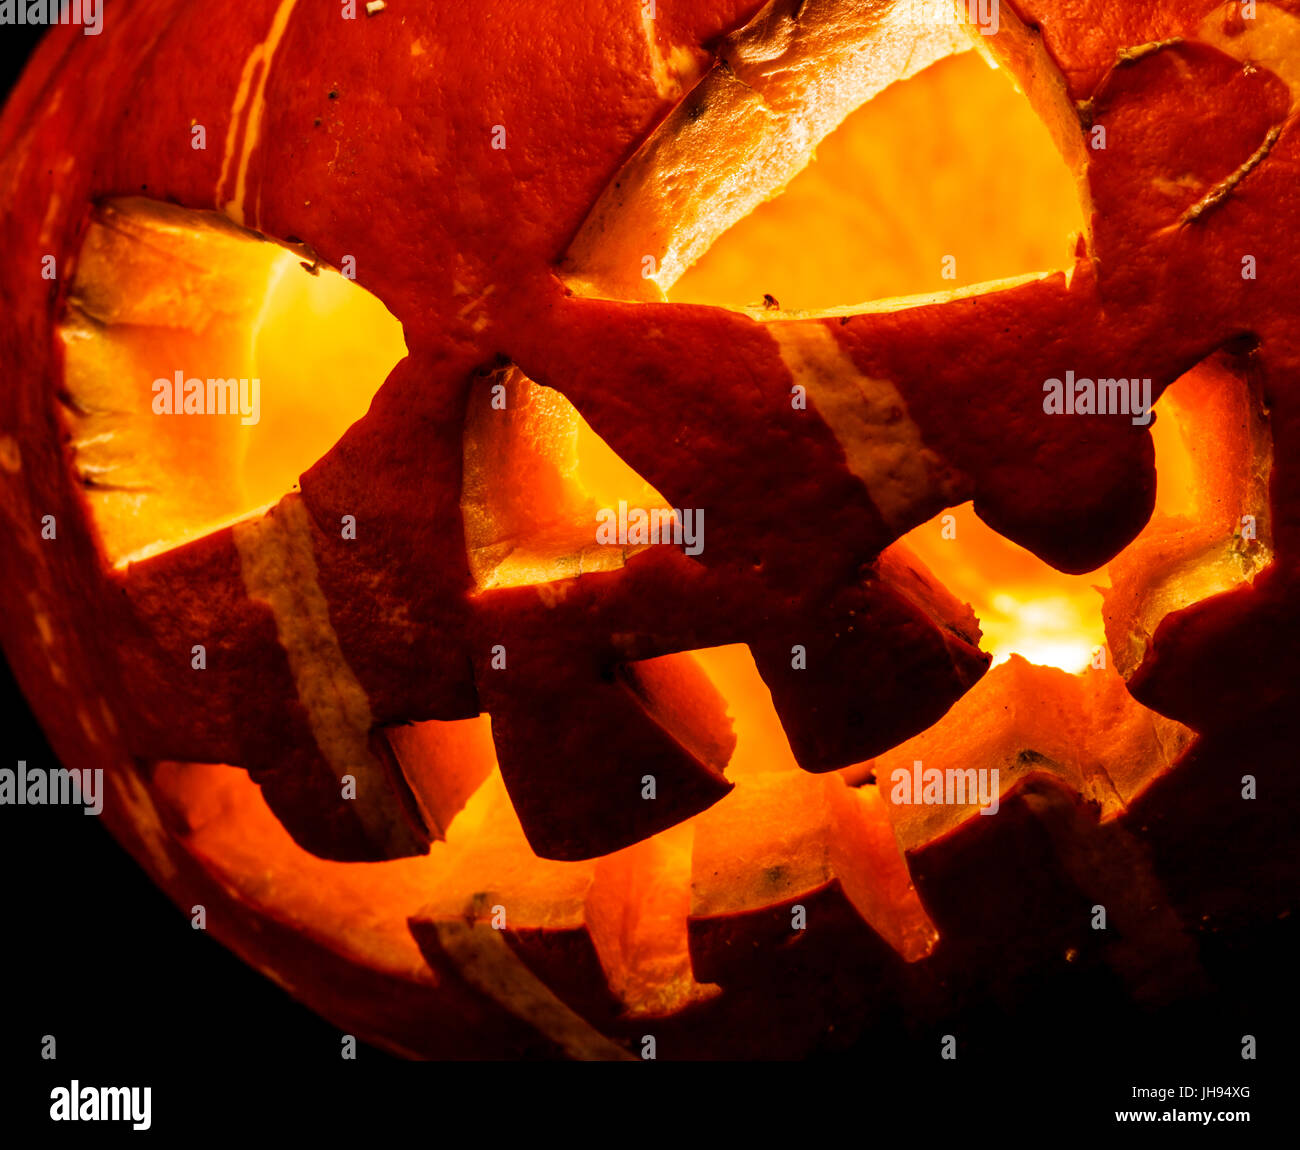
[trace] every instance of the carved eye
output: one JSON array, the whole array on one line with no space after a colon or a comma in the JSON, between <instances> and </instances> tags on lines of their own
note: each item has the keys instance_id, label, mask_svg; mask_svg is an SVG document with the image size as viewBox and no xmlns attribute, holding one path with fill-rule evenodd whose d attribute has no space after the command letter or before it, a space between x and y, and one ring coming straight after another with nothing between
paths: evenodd
<instances>
[{"instance_id":1,"label":"carved eye","mask_svg":"<svg viewBox=\"0 0 1300 1150\"><path fill-rule=\"evenodd\" d=\"M63 410L75 472L84 485L105 553L118 566L176 546L275 504L368 408L373 395L406 352L400 325L378 300L336 270L320 266L302 248L292 249L238 228L216 213L196 212L140 198L102 202L91 216L77 262L64 321L58 330L64 352Z\"/></svg>"}]
</instances>

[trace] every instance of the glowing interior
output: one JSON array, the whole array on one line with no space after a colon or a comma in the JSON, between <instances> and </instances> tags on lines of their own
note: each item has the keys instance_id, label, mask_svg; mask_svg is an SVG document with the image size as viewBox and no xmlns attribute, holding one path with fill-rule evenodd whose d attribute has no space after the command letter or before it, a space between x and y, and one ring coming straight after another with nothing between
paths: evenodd
<instances>
[{"instance_id":1,"label":"glowing interior","mask_svg":"<svg viewBox=\"0 0 1300 1150\"><path fill-rule=\"evenodd\" d=\"M1210 358L1176 382L1156 408L1165 425L1164 439L1157 428L1158 499L1154 517L1137 539L1109 565L1113 586L1105 605L1106 628L1117 667L1127 678L1142 661L1153 633L1167 614L1254 580L1272 561L1271 517L1268 494L1273 452L1271 432L1265 405L1250 379L1246 364L1225 351Z\"/></svg>"},{"instance_id":2,"label":"glowing interior","mask_svg":"<svg viewBox=\"0 0 1300 1150\"><path fill-rule=\"evenodd\" d=\"M80 252L67 315L59 331L64 351L64 411L74 460L107 556L117 566L165 550L271 505L296 486L297 481L367 409L374 393L406 352L400 324L376 298L332 269L312 266L310 257L236 228L217 215L134 198L98 206Z\"/></svg>"},{"instance_id":3,"label":"glowing interior","mask_svg":"<svg viewBox=\"0 0 1300 1150\"><path fill-rule=\"evenodd\" d=\"M564 268L571 289L580 294L656 300L736 221L777 193L809 162L816 147L854 110L936 61L972 46L967 32L950 25L907 20L899 5L878 5L859 11L831 4L792 20L766 13L730 36L723 56L650 133L603 192L565 255Z\"/></svg>"},{"instance_id":4,"label":"glowing interior","mask_svg":"<svg viewBox=\"0 0 1300 1150\"><path fill-rule=\"evenodd\" d=\"M834 309L859 302L936 292L1072 266L1072 237L1084 229L1073 178L1045 128L1005 71L992 69L978 53L965 53L945 58L911 79L897 83L857 110L817 150L815 160L780 193L734 225L668 291L669 299L733 307L762 306L764 294L774 297L785 312Z\"/></svg>"},{"instance_id":5,"label":"glowing interior","mask_svg":"<svg viewBox=\"0 0 1300 1150\"><path fill-rule=\"evenodd\" d=\"M983 632L982 647L993 655L995 666L1018 653L1031 662L1075 672L1083 670L1104 641L1100 594L1094 588L1105 581L1104 572L1080 576L1065 576L986 526L966 503L911 531L904 540L957 597L972 605Z\"/></svg>"}]
</instances>

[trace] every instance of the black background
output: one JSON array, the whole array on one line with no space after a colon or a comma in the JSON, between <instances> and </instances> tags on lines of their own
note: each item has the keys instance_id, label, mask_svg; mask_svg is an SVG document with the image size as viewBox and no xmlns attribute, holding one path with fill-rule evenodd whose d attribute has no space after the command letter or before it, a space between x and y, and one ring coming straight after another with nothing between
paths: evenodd
<instances>
[{"instance_id":1,"label":"black background","mask_svg":"<svg viewBox=\"0 0 1300 1150\"><path fill-rule=\"evenodd\" d=\"M56 1126L48 1121L49 1090L75 1077L84 1083L153 1086L153 1132L169 1143L182 1134L335 1135L354 1125L373 1126L378 1137L392 1136L394 1123L411 1119L408 1137L460 1136L467 1121L520 1135L519 1123L539 1123L548 1134L598 1139L648 1133L658 1121L698 1138L701 1125L761 1123L773 1138L778 1127L815 1138L830 1126L856 1140L932 1137L940 1132L1061 1139L1063 1131L1112 1136L1114 1109L1168 1107L1130 1100L1133 1084L1215 1083L1251 1086L1252 1099L1181 1105L1251 1110L1251 1127L1219 1128L1211 1135L1226 1146L1276 1140L1283 1125L1293 1130L1300 933L1296 914L1205 943L1201 955L1216 984L1212 995L1161 1011L1143 1012L1115 1001L1109 990L1050 981L1026 989L1019 1006L969 1012L946 1027L962 1035L958 1061L941 1062L936 1033L876 1032L849 1056L792 1066L734 1068L666 1064L640 1067L410 1066L364 1045L355 1064L339 1058L339 1033L202 933L155 887L98 822L74 808L0 807L0 881L3 885L0 984L0 1131L101 1139L104 1125ZM53 755L5 666L0 663L0 714L5 724L6 762L53 767ZM7 92L38 37L26 28L0 28L0 92ZM1257 1036L1260 1059L1243 1063L1238 1052L1245 1032ZM598 1110L613 1105L619 1110L607 1135L597 1129ZM57 1038L57 1061L40 1059L42 1035Z\"/></svg>"}]
</instances>

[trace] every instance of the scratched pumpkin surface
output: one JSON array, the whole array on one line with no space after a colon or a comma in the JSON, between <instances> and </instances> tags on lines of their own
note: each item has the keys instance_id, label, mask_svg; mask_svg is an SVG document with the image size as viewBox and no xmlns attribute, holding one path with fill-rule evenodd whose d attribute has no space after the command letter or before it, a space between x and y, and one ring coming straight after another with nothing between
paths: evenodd
<instances>
[{"instance_id":1,"label":"scratched pumpkin surface","mask_svg":"<svg viewBox=\"0 0 1300 1150\"><path fill-rule=\"evenodd\" d=\"M1243 729L1268 773L1270 728L1296 682L1297 282L1294 112L1300 95L1300 4L1266 4L1247 22L1215 3L1003 2L998 33L907 21L907 5L829 0L638 5L391 5L356 22L294 0L245 4L216 30L196 6L145 0L116 9L99 39L57 28L38 52L0 122L4 246L0 480L6 531L4 648L63 761L109 767L108 825L181 905L204 901L215 934L338 1024L411 1055L520 1052L622 1057L652 1032L663 1056L798 1053L853 1037L892 998L931 1012L1068 950L1120 972L1136 996L1197 984L1196 925L1206 911L1267 913L1296 877L1279 861L1245 906L1227 896L1293 807L1234 807ZM974 44L1016 80L1077 178L1083 232L1064 269L938 297L810 314L673 302L672 286L726 230L782 188L856 107ZM948 508L970 503L984 524L1065 573L1090 572L1115 559L1105 615L1114 665L1077 677L1015 660L987 671L976 615L900 539ZM1045 410L1043 382L1070 373L1192 393L1194 500L1183 518L1158 511L1151 430L1142 419ZM245 346L273 274L365 289L370 336L288 382L292 352ZM258 431L236 421L156 415L149 388L217 347L220 377L262 374ZM885 781L917 759L1000 773L999 813L913 807ZM595 513L611 494L703 515L704 547L597 542ZM1223 866L1197 861L1189 844L1194 827L1219 829ZM1123 925L1121 943L1098 940L1085 910L1101 900ZM608 487L577 469L583 443L609 454ZM337 389L346 417L334 432L314 385ZM364 378L367 351L389 356L379 379ZM203 511L175 538L152 527ZM324 328L287 333L308 355ZM283 462L302 424L301 470ZM54 289L33 270L54 255Z\"/></svg>"}]
</instances>

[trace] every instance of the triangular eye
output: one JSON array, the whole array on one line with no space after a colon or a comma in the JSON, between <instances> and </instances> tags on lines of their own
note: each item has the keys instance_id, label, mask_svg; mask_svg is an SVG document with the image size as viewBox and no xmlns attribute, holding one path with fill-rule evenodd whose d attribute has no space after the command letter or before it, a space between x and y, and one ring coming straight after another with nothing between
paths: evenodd
<instances>
[{"instance_id":1,"label":"triangular eye","mask_svg":"<svg viewBox=\"0 0 1300 1150\"><path fill-rule=\"evenodd\" d=\"M477 590L545 583L593 572L618 569L637 548L602 545L597 540L597 515L622 503L647 510L667 510L667 502L593 431L569 402L556 391L537 385L511 366L479 381L471 392L465 430L462 508L469 561Z\"/></svg>"},{"instance_id":2,"label":"triangular eye","mask_svg":"<svg viewBox=\"0 0 1300 1150\"><path fill-rule=\"evenodd\" d=\"M937 292L1067 267L1073 263L1071 236L1085 231L1074 178L1038 115L1004 70L992 68L974 51L946 57L915 76L896 83L852 114L819 145L814 161L774 197L734 224L667 293L672 300L737 308L762 306L765 294L787 311L813 311L846 307L867 301Z\"/></svg>"},{"instance_id":3,"label":"triangular eye","mask_svg":"<svg viewBox=\"0 0 1300 1150\"><path fill-rule=\"evenodd\" d=\"M85 235L60 332L65 358L63 405L73 459L109 562L119 565L178 545L277 502L365 411L390 371L407 354L400 324L377 299L337 271L316 265L310 255L239 229L220 216L140 199L98 204Z\"/></svg>"},{"instance_id":4,"label":"triangular eye","mask_svg":"<svg viewBox=\"0 0 1300 1150\"><path fill-rule=\"evenodd\" d=\"M723 50L714 66L658 125L609 182L560 262L560 273L571 292L588 297L702 303L725 307L810 312L1020 278L1074 266L1073 234L1089 235L1078 197L1088 155L1063 123L1077 123L1077 112L1056 88L1029 80L1030 92L1020 92L990 38L940 22L899 22L878 12L856 20L829 58L816 32L818 20L785 19L779 51L767 38L772 29L757 20Z\"/></svg>"}]
</instances>

